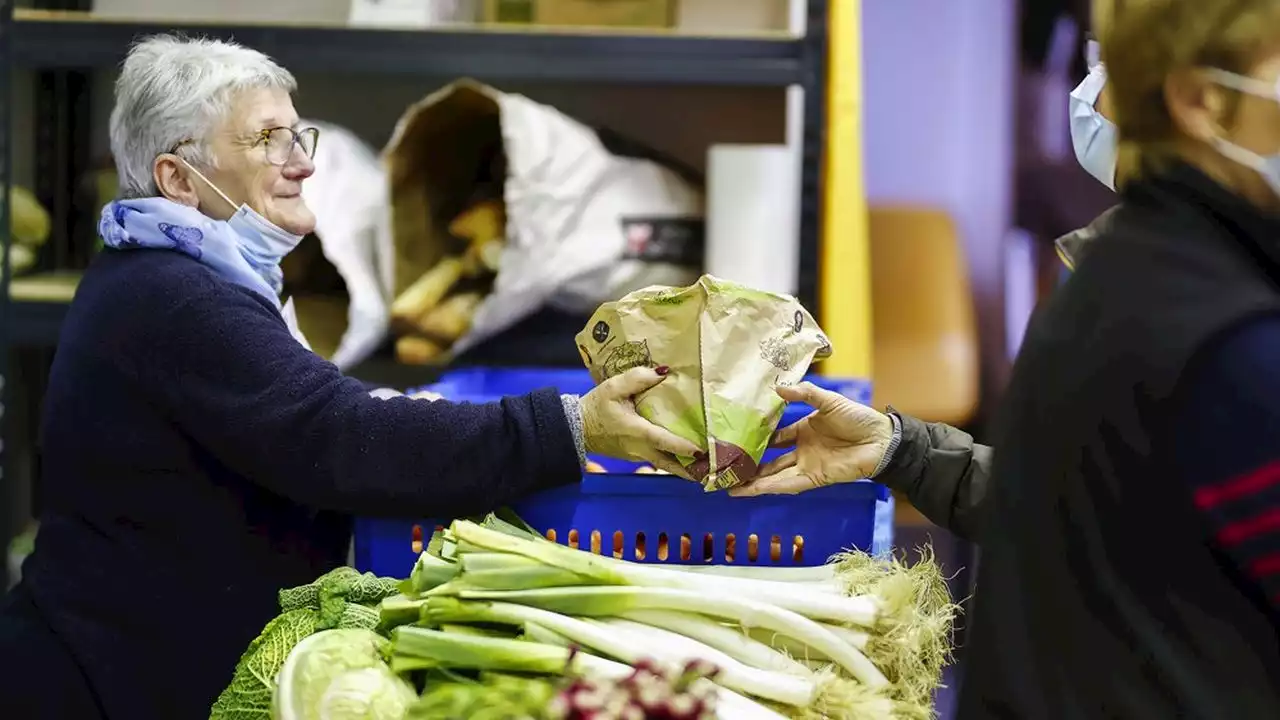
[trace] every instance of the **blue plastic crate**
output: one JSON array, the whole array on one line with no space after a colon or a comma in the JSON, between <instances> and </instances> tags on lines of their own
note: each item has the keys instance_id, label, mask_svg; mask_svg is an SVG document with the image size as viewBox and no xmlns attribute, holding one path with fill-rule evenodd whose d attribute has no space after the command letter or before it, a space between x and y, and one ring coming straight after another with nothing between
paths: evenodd
<instances>
[{"instance_id":1,"label":"blue plastic crate","mask_svg":"<svg viewBox=\"0 0 1280 720\"><path fill-rule=\"evenodd\" d=\"M705 493L698 484L668 476L642 475L586 475L582 483L544 492L515 505L514 509L527 523L558 542L604 554L647 563L777 566L816 566L847 547L880 554L891 549L894 517L892 496L884 486L869 482L848 483L814 490L800 495L733 498L724 493ZM383 576L406 576L415 561L414 538L425 542L440 522L357 519L355 531L356 568Z\"/></svg>"},{"instance_id":2,"label":"blue plastic crate","mask_svg":"<svg viewBox=\"0 0 1280 720\"><path fill-rule=\"evenodd\" d=\"M655 563L811 566L848 547L879 554L892 548L893 499L886 487L872 483L852 483L819 489L795 496L771 496L742 499L719 493L705 493L698 484L669 476L632 474L637 464L596 457L612 474L586 474L582 483L540 493L517 504L514 509L532 526L560 542L613 555L616 539L624 559ZM584 394L594 386L589 374L583 369L552 370L538 369L469 368L451 372L427 388L453 401L488 402L547 386L568 393ZM413 540L426 541L437 526L448 520L393 520L360 518L355 523L355 564L359 569L387 576L406 576L415 559ZM869 382L811 376L810 381L863 403L871 401ZM789 405L779 424L788 426L812 411L805 405ZM766 461L780 451L768 451Z\"/></svg>"}]
</instances>

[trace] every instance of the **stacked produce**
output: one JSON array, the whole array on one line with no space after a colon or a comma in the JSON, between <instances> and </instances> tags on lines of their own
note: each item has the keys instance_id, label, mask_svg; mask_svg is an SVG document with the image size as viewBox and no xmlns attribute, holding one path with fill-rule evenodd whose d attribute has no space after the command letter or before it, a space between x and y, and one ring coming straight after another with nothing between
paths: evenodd
<instances>
[{"instance_id":1,"label":"stacked produce","mask_svg":"<svg viewBox=\"0 0 1280 720\"><path fill-rule=\"evenodd\" d=\"M927 555L912 567L852 551L819 568L765 568L774 579L761 579L759 568L640 565L555 544L521 525L491 515L482 522L458 521L435 535L396 594L381 600L376 633L364 628L324 630L296 643L278 677L272 716L281 720L524 718L531 720L605 719L932 718L932 697L948 655L950 629L955 610L937 567ZM275 677L259 663L253 674L260 679Z\"/></svg>"},{"instance_id":2,"label":"stacked produce","mask_svg":"<svg viewBox=\"0 0 1280 720\"><path fill-rule=\"evenodd\" d=\"M431 364L445 360L451 346L465 335L480 304L492 290L504 245L505 223L501 202L496 200L483 200L471 206L450 223L449 233L455 242L457 252L446 256L399 295L391 305L392 328L397 332L396 351L397 361L408 364Z\"/></svg>"},{"instance_id":3,"label":"stacked produce","mask_svg":"<svg viewBox=\"0 0 1280 720\"><path fill-rule=\"evenodd\" d=\"M30 191L20 186L12 186L9 194L10 237L12 241L10 245L10 264L14 275L23 274L34 267L39 249L47 240L51 232L51 219L48 212Z\"/></svg>"},{"instance_id":4,"label":"stacked produce","mask_svg":"<svg viewBox=\"0 0 1280 720\"><path fill-rule=\"evenodd\" d=\"M335 628L373 630L380 622L379 601L398 593L398 581L360 573L350 567L341 567L308 585L281 591L279 599L282 613L269 623L242 656L235 669L231 684L217 699L211 710L211 720L264 720L271 716L272 700L277 687L276 678L298 644L320 632Z\"/></svg>"}]
</instances>

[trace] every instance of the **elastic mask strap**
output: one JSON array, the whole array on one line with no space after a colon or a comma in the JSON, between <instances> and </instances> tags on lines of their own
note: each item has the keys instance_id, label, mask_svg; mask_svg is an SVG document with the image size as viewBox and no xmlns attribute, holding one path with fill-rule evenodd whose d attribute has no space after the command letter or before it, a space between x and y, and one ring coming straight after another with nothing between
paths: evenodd
<instances>
[{"instance_id":1,"label":"elastic mask strap","mask_svg":"<svg viewBox=\"0 0 1280 720\"><path fill-rule=\"evenodd\" d=\"M193 173L218 194L227 204L232 210L232 216L239 210L239 205L231 200L218 186L211 182L208 178L185 159L178 155L178 159Z\"/></svg>"},{"instance_id":2,"label":"elastic mask strap","mask_svg":"<svg viewBox=\"0 0 1280 720\"><path fill-rule=\"evenodd\" d=\"M1260 97L1280 101L1280 91L1275 84L1270 83L1254 78L1215 68L1209 68L1205 70L1208 77L1221 86Z\"/></svg>"}]
</instances>

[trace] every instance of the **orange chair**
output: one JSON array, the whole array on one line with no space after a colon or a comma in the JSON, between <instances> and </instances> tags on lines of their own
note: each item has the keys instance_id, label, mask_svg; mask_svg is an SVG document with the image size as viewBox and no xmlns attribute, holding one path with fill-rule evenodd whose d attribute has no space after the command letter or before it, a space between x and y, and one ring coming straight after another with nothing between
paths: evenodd
<instances>
[{"instance_id":1,"label":"orange chair","mask_svg":"<svg viewBox=\"0 0 1280 720\"><path fill-rule=\"evenodd\" d=\"M872 276L874 405L880 409L887 404L904 413L926 420L961 425L973 418L979 402L979 344L967 266L955 224L944 211L926 208L900 207L872 207L869 212Z\"/></svg>"},{"instance_id":2,"label":"orange chair","mask_svg":"<svg viewBox=\"0 0 1280 720\"><path fill-rule=\"evenodd\" d=\"M954 223L945 212L924 208L898 207L872 207L869 212L869 236L871 249L873 321L873 405L880 409L889 404L901 412L928 421L960 425L973 418L979 401L979 348L967 267ZM896 523L900 528L926 527L931 524L898 493Z\"/></svg>"}]
</instances>

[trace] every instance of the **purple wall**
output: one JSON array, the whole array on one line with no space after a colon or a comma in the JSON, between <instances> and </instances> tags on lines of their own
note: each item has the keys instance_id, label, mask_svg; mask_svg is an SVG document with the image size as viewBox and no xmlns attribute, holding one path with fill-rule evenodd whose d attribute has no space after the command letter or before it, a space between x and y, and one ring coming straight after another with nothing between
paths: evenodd
<instances>
[{"instance_id":1,"label":"purple wall","mask_svg":"<svg viewBox=\"0 0 1280 720\"><path fill-rule=\"evenodd\" d=\"M1018 71L1017 36L1017 0L863 0L864 141L866 182L869 204L906 203L923 204L948 210L959 226L966 247L982 331L985 369L1004 356L1003 278L1002 273L1004 239L1010 224L1014 157L1013 112Z\"/></svg>"}]
</instances>

